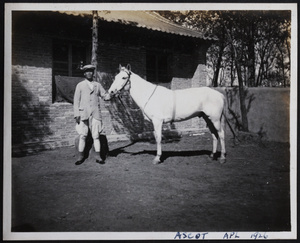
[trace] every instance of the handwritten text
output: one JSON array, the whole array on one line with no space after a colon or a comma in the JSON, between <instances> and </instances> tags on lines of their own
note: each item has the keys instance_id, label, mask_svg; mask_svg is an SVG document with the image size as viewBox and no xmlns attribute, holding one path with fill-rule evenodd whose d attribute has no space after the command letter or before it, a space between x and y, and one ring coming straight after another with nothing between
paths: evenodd
<instances>
[{"instance_id":1,"label":"handwritten text","mask_svg":"<svg viewBox=\"0 0 300 243\"><path fill-rule=\"evenodd\" d=\"M177 233L174 238L175 239L205 239L205 237L208 233L209 232L203 233L193 233L181 232L177 232Z\"/></svg>"}]
</instances>

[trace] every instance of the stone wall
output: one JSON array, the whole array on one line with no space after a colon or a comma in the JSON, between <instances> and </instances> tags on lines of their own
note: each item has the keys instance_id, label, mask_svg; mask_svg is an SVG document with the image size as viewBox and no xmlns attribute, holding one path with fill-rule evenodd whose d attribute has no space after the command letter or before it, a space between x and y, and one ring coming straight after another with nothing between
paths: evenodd
<instances>
[{"instance_id":1,"label":"stone wall","mask_svg":"<svg viewBox=\"0 0 300 243\"><path fill-rule=\"evenodd\" d=\"M289 142L290 136L290 88L269 88L266 87L262 88L246 88L246 106L248 110L247 116L248 118L248 127L250 132L258 134L264 140L282 142ZM237 133L238 128L241 123L241 117L239 96L238 87L233 88L215 88L225 94L227 98L227 102L230 109L226 113L230 122L230 123ZM227 134L232 135L227 124Z\"/></svg>"}]
</instances>

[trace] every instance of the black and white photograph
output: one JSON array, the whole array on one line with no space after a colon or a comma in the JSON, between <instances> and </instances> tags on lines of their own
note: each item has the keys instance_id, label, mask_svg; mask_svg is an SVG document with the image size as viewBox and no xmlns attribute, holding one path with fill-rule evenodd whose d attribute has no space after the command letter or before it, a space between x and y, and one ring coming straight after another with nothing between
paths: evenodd
<instances>
[{"instance_id":1,"label":"black and white photograph","mask_svg":"<svg viewBox=\"0 0 300 243\"><path fill-rule=\"evenodd\" d=\"M244 4L240 3L64 3L6 3L4 9L4 54L3 219L3 240L237 240L276 240L297 238L297 45L297 3Z\"/></svg>"}]
</instances>

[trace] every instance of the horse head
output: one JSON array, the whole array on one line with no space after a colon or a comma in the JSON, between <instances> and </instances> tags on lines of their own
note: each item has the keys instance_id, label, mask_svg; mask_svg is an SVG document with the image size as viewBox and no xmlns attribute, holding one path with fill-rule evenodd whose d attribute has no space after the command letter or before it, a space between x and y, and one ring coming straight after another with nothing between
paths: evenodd
<instances>
[{"instance_id":1,"label":"horse head","mask_svg":"<svg viewBox=\"0 0 300 243\"><path fill-rule=\"evenodd\" d=\"M129 63L126 68L119 65L119 73L115 76L114 80L104 98L105 100L109 100L114 96L124 89L125 90L129 90L130 88L130 83L131 67Z\"/></svg>"}]
</instances>

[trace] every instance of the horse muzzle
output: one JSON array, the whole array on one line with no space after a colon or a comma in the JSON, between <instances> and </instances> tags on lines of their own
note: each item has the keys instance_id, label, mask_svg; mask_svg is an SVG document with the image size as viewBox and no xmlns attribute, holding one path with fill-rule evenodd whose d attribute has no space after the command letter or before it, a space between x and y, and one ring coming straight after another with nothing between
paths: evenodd
<instances>
[{"instance_id":1,"label":"horse muzzle","mask_svg":"<svg viewBox=\"0 0 300 243\"><path fill-rule=\"evenodd\" d=\"M111 93L106 92L103 97L104 100L107 101L112 100L110 99L114 96L110 94Z\"/></svg>"},{"instance_id":2,"label":"horse muzzle","mask_svg":"<svg viewBox=\"0 0 300 243\"><path fill-rule=\"evenodd\" d=\"M104 100L107 101L111 100L113 97L118 97L120 93L119 91L114 92L112 91L110 92L106 92L104 95Z\"/></svg>"}]
</instances>

